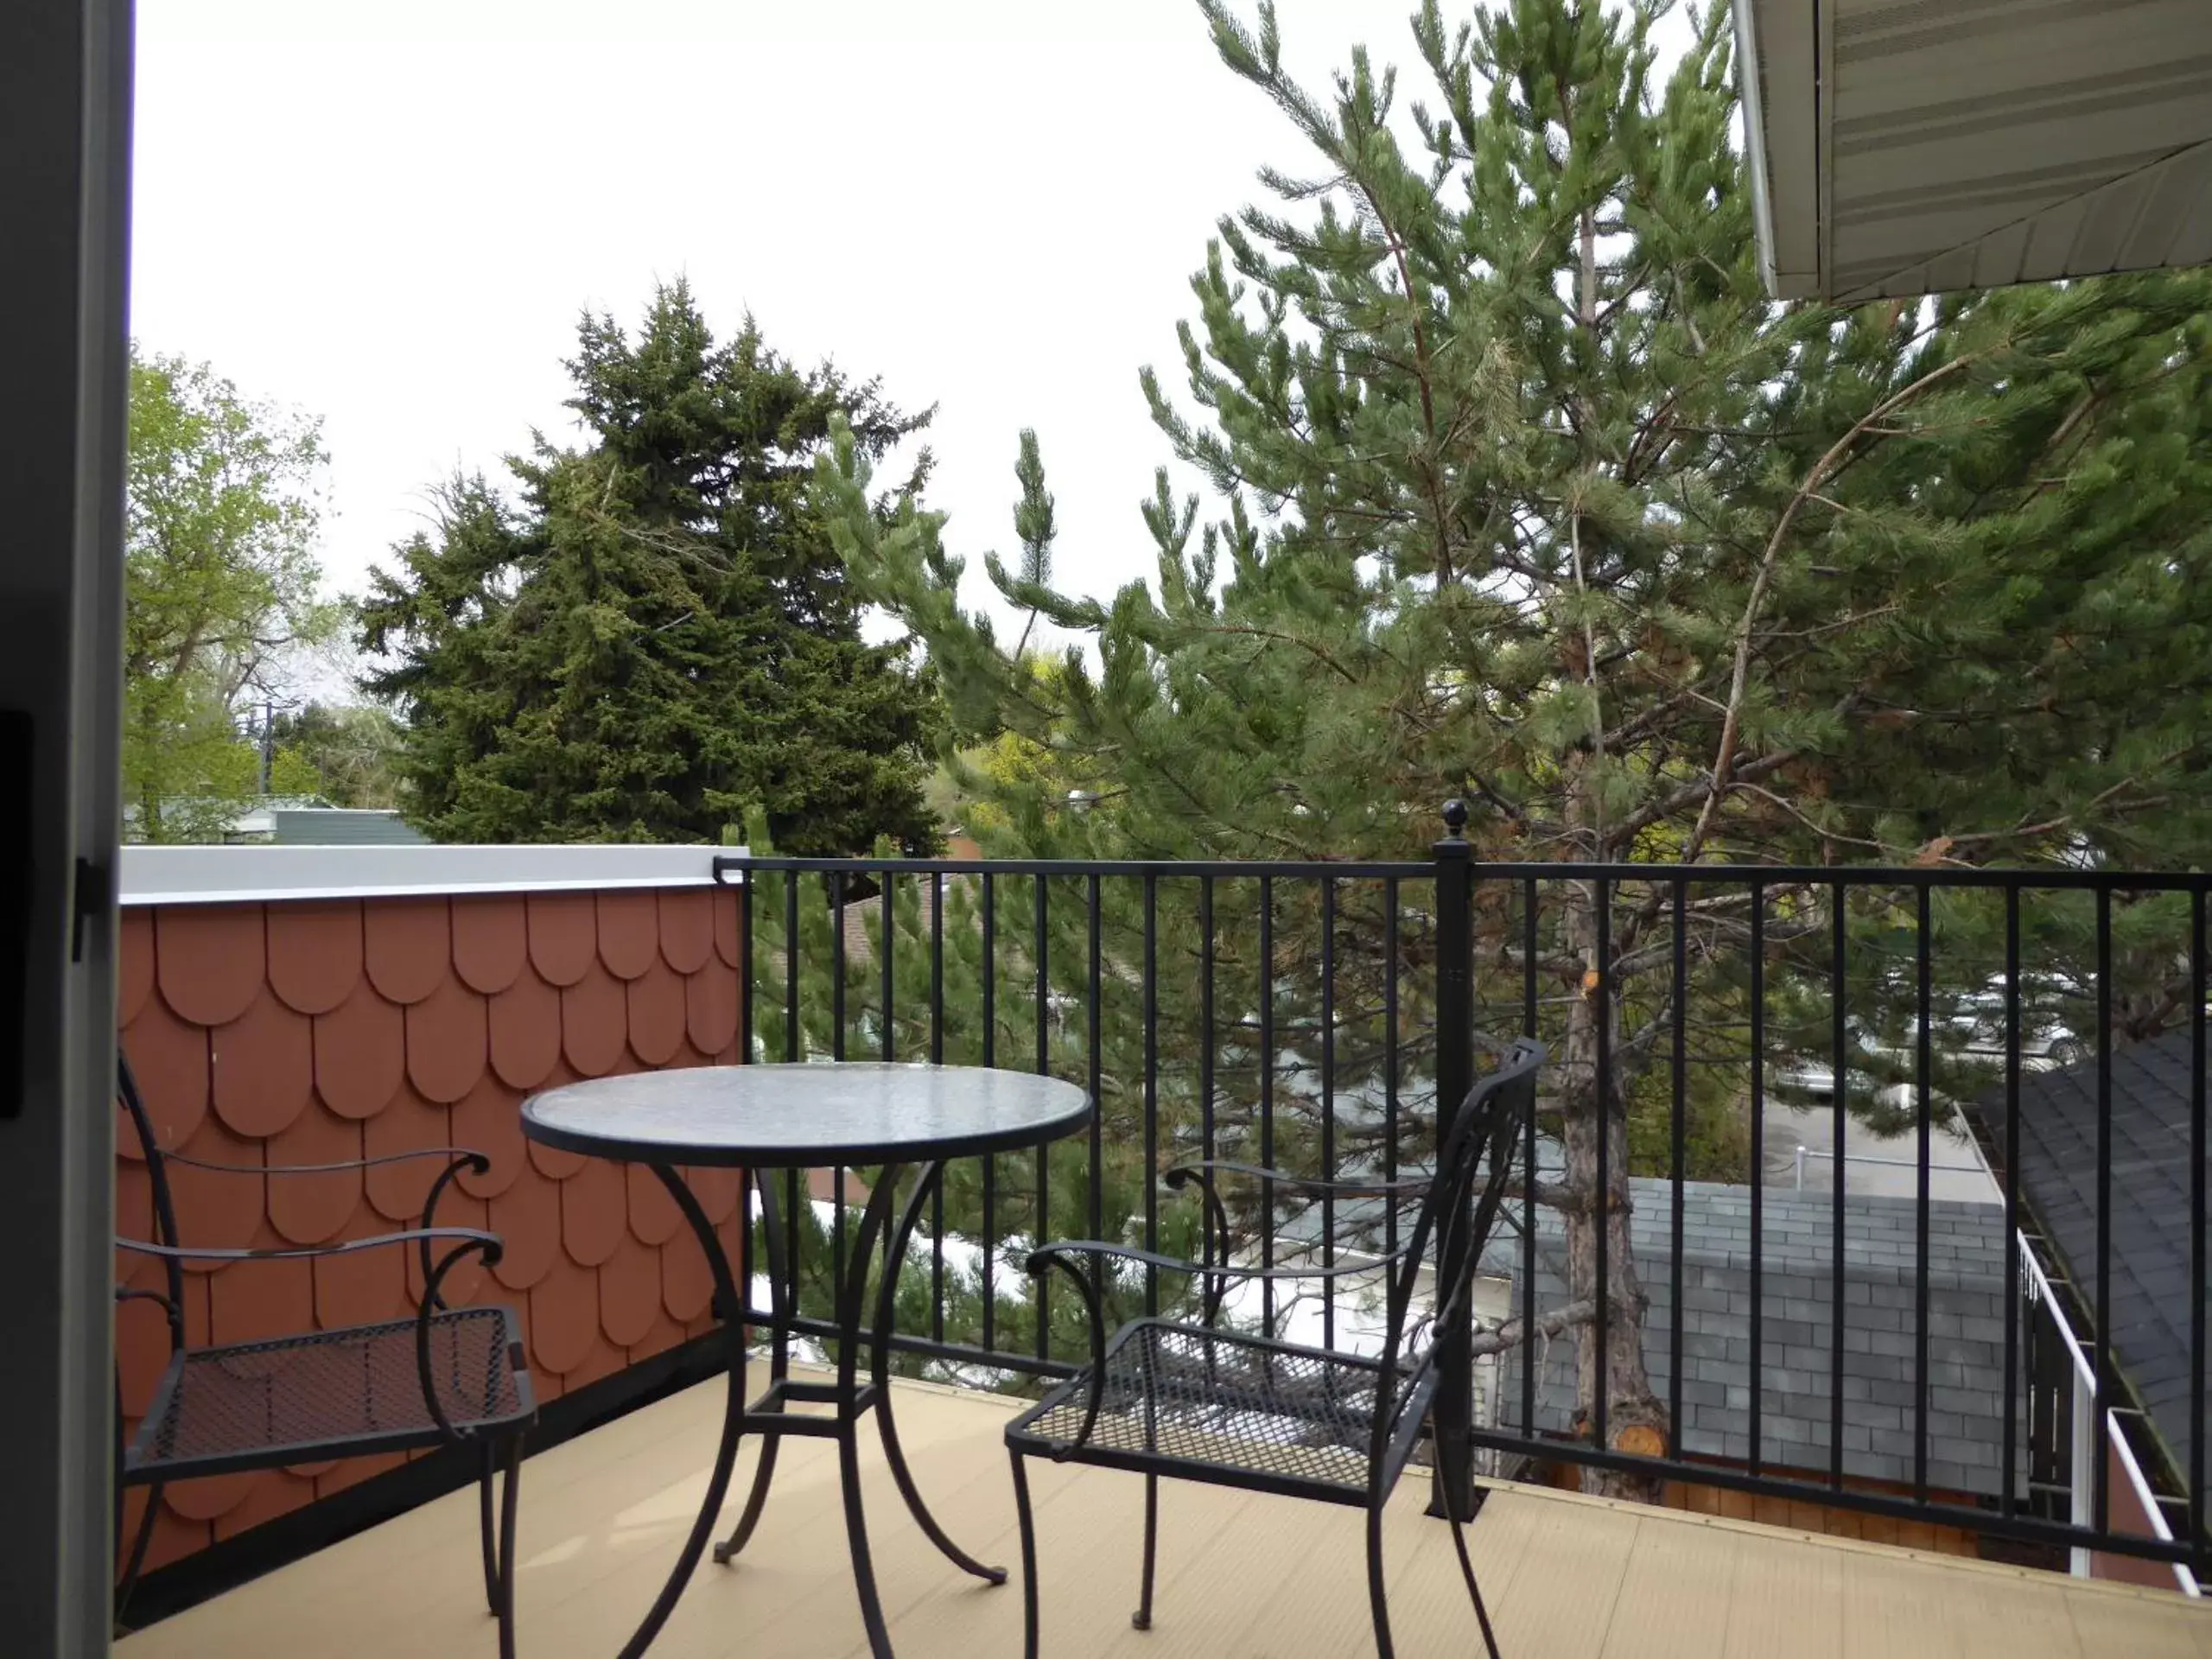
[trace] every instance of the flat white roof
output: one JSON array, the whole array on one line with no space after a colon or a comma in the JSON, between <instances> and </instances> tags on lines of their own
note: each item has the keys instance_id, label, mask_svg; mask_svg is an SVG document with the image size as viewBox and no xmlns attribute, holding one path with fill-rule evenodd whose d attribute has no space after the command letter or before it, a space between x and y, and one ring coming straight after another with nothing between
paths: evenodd
<instances>
[{"instance_id":1,"label":"flat white roof","mask_svg":"<svg viewBox=\"0 0 2212 1659\"><path fill-rule=\"evenodd\" d=\"M1778 298L1821 297L1847 302L2212 261L2212 0L1733 0L1764 275Z\"/></svg>"},{"instance_id":2,"label":"flat white roof","mask_svg":"<svg viewBox=\"0 0 2212 1659\"><path fill-rule=\"evenodd\" d=\"M360 845L317 846L250 845L246 846L128 846L122 851L119 898L127 906L461 893L696 887L713 885L712 859L744 852L744 848L632 845L454 846Z\"/></svg>"}]
</instances>

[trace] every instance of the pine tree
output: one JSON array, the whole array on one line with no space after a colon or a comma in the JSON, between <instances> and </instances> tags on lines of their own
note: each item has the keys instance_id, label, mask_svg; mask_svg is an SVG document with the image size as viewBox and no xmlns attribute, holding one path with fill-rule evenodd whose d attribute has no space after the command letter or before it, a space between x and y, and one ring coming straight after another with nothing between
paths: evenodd
<instances>
[{"instance_id":1,"label":"pine tree","mask_svg":"<svg viewBox=\"0 0 2212 1659\"><path fill-rule=\"evenodd\" d=\"M1215 524L1160 480L1143 511L1159 575L1100 602L992 575L1007 602L1088 639L1048 680L1014 659L956 599L961 566L918 502L872 512L862 448L841 437L818 476L855 577L925 641L963 741L1008 731L1108 783L1080 813L1026 774L1001 781L988 846L1039 855L1344 857L1418 854L1446 797L1471 801L1479 861L2200 864L2208 849L2207 677L2212 667L2212 281L2171 273L1843 310L1769 302L1755 277L1750 186L1735 149L1727 7L1707 6L1687 54L1660 78L1649 39L1665 0L1614 9L1574 0L1497 0L1454 29L1429 0L1414 22L1429 99L1395 118L1396 77L1358 52L1324 99L1285 77L1271 9L1248 27L1219 0L1200 0L1225 65L1280 107L1311 155L1307 172L1262 175L1281 204L1223 219L1181 336L1189 407L1143 378L1160 430L1227 503ZM1551 1053L1545 1106L1566 1169L1540 1196L1563 1213L1580 1403L1605 1396L1609 1432L1667 1434L1641 1348L1644 1296L1627 1242L1635 1148L1648 1160L1673 1009L1667 887L1575 880L1544 895L1534 962L1523 957L1516 882L1486 882L1478 906L1484 1014L1510 1030L1530 972ZM1710 1099L1738 1100L1748 1063L1748 896L1741 884L1698 895L1687 996ZM1336 962L1338 1075L1356 1087L1379 1063L1376 993L1394 919L1417 1048L1426 922L1347 891L1326 924ZM1221 960L1280 1003L1294 1072L1311 1066L1321 899L1280 896L1272 954L1257 953L1253 894L1236 893ZM1770 889L1762 918L1777 1023L1825 1018L1825 892ZM1251 1071L1198 1100L1187 1085L1198 1035L1186 926L1160 1004L1164 1111L1248 1122ZM1853 995L1894 995L1913 962L1914 901L1904 889L1869 893L1847 916ZM1999 918L1983 899L1946 897L1930 917L1952 998L1982 988ZM2171 1006L2177 917L2146 899L2119 918L2144 1017ZM2032 937L2078 984L2088 917L2056 900L2028 919ZM1250 1057L1249 1001L1223 1024ZM1122 953L1140 925L1123 908L1109 925ZM1610 1311L1603 1353L1589 1317L1600 1295Z\"/></svg>"},{"instance_id":2,"label":"pine tree","mask_svg":"<svg viewBox=\"0 0 2212 1659\"><path fill-rule=\"evenodd\" d=\"M658 292L634 340L607 316L585 316L570 372L587 443L569 450L540 438L531 456L509 462L521 499L512 505L480 476L455 479L442 491L438 530L397 548L398 569L376 572L361 613L361 646L381 662L363 685L402 707L409 722L404 767L415 813L436 838L474 842L577 840L714 841L758 807L782 846L817 855L861 850L882 835L925 849L938 834L920 793L940 720L929 675L908 664L904 647L861 639L859 601L804 488L834 417L873 458L925 425L828 366L801 373L769 348L753 322L718 346L682 283ZM927 457L906 489L918 492Z\"/></svg>"}]
</instances>

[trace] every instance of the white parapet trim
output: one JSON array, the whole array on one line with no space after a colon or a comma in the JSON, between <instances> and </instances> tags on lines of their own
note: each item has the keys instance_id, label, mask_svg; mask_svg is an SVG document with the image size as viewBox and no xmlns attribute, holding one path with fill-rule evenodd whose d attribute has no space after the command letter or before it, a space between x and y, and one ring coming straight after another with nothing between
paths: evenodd
<instances>
[{"instance_id":1,"label":"white parapet trim","mask_svg":"<svg viewBox=\"0 0 2212 1659\"><path fill-rule=\"evenodd\" d=\"M741 855L742 847L622 845L242 846L132 846L123 849L119 897L125 906L509 893L703 887L714 885L713 861L717 855Z\"/></svg>"}]
</instances>

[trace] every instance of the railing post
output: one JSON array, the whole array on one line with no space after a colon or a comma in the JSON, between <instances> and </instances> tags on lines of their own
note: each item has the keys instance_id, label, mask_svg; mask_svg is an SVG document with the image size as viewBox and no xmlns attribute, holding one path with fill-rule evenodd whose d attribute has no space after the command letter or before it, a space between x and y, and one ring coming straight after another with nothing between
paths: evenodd
<instances>
[{"instance_id":1,"label":"railing post","mask_svg":"<svg viewBox=\"0 0 2212 1659\"><path fill-rule=\"evenodd\" d=\"M1438 1143L1440 1149L1473 1082L1473 1027L1471 849L1463 834L1470 815L1465 803L1454 798L1442 809L1446 836L1435 843L1437 908L1437 1014L1436 1108ZM1473 1491L1470 1432L1472 1391L1471 1344L1472 1297L1459 1298L1456 1317L1437 1333L1439 1387L1432 1414L1437 1454L1429 1514L1470 1516ZM1439 1229L1438 1299L1473 1266L1464 1260L1466 1228Z\"/></svg>"}]
</instances>

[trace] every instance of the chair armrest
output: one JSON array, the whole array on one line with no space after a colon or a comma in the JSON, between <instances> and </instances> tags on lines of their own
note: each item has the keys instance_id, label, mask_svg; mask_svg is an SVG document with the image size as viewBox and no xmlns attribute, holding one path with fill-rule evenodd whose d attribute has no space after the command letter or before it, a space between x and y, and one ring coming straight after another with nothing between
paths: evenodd
<instances>
[{"instance_id":1,"label":"chair armrest","mask_svg":"<svg viewBox=\"0 0 2212 1659\"><path fill-rule=\"evenodd\" d=\"M1225 1160L1205 1160L1180 1164L1164 1172L1163 1178L1170 1186L1179 1188L1194 1179L1209 1185L1208 1178L1212 1173L1236 1174L1309 1192L1340 1197L1386 1197L1393 1194L1425 1195L1432 1182L1427 1175L1389 1180L1325 1179L1302 1176L1281 1170Z\"/></svg>"},{"instance_id":2,"label":"chair armrest","mask_svg":"<svg viewBox=\"0 0 2212 1659\"><path fill-rule=\"evenodd\" d=\"M174 1247L119 1236L114 1242L117 1248L168 1260L226 1262L323 1258L351 1254L390 1245L451 1240L482 1249L487 1265L497 1263L504 1247L498 1235L475 1229L447 1227L415 1229L319 1245L285 1246L262 1249Z\"/></svg>"},{"instance_id":3,"label":"chair armrest","mask_svg":"<svg viewBox=\"0 0 2212 1659\"><path fill-rule=\"evenodd\" d=\"M1276 1281L1335 1278L1357 1273L1369 1273L1404 1260L1410 1249L1410 1240L1392 1251L1353 1262L1342 1262L1332 1267L1312 1266L1266 1268L1242 1267L1225 1262L1217 1265L1173 1256L1134 1247L1093 1240L1061 1241L1033 1250L1027 1260L1030 1264L1059 1253L1110 1255L1210 1281ZM1044 1269L1033 1264L1027 1269L1034 1274Z\"/></svg>"},{"instance_id":4,"label":"chair armrest","mask_svg":"<svg viewBox=\"0 0 2212 1659\"><path fill-rule=\"evenodd\" d=\"M1213 1176L1218 1172L1282 1182L1302 1189L1337 1196L1378 1196L1398 1192L1426 1192L1430 1183L1427 1176L1395 1182L1350 1182L1298 1177L1262 1166L1211 1159L1177 1166L1165 1172L1163 1179L1170 1187L1178 1190L1194 1182L1200 1187L1206 1208L1206 1273L1249 1280L1315 1278L1332 1279L1350 1272L1365 1271L1403 1259L1404 1247L1352 1266L1296 1269L1233 1269L1228 1262L1230 1230L1227 1213ZM1219 1292L1211 1299L1206 1321L1211 1324L1218 1306ZM1221 1264L1213 1266L1214 1239L1220 1239Z\"/></svg>"},{"instance_id":5,"label":"chair armrest","mask_svg":"<svg viewBox=\"0 0 2212 1659\"><path fill-rule=\"evenodd\" d=\"M448 1147L414 1149L357 1160L298 1166L245 1166L208 1161L174 1152L162 1154L168 1160L207 1172L221 1173L283 1176L330 1173L372 1168L429 1158L448 1160L447 1167L439 1173L427 1194L421 1219L423 1229L435 1230L435 1211L446 1189L463 1170L480 1176L490 1173L489 1156L471 1148ZM420 1238L421 1264L426 1284L431 1280L430 1236ZM444 1303L433 1295L433 1305L442 1308Z\"/></svg>"},{"instance_id":6,"label":"chair armrest","mask_svg":"<svg viewBox=\"0 0 2212 1659\"><path fill-rule=\"evenodd\" d=\"M1027 1273L1040 1280L1056 1267L1073 1282L1084 1298L1088 1317L1091 1356L1085 1414L1076 1440L1055 1450L1055 1461L1064 1461L1088 1443L1102 1407L1106 1344L1103 1308L1100 1288L1093 1277L1085 1275L1071 1257L1079 1246L1054 1244L1034 1249L1024 1262Z\"/></svg>"}]
</instances>

